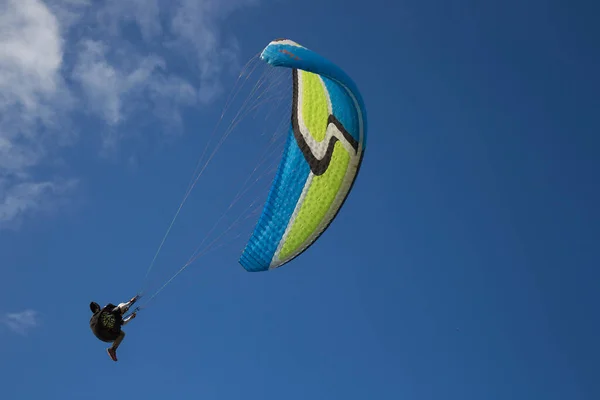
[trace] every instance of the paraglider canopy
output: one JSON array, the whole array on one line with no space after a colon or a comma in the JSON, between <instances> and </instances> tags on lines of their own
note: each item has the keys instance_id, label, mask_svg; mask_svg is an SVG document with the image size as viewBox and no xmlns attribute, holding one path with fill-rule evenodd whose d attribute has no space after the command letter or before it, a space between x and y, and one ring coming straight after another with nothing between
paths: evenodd
<instances>
[{"instance_id":1,"label":"paraglider canopy","mask_svg":"<svg viewBox=\"0 0 600 400\"><path fill-rule=\"evenodd\" d=\"M302 253L318 239L336 217L351 190L362 162L366 141L366 114L361 96L353 81L339 67L312 51L290 40L281 39L271 42L263 51L260 58L274 67L292 68L293 92L291 122L283 156L261 216L239 260L240 264L248 271L264 271L284 265Z\"/></svg>"}]
</instances>

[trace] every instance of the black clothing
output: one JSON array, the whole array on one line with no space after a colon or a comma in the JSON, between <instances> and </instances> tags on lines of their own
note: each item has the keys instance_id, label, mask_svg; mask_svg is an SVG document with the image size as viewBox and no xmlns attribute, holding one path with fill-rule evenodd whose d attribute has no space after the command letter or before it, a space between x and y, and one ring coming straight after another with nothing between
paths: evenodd
<instances>
[{"instance_id":1,"label":"black clothing","mask_svg":"<svg viewBox=\"0 0 600 400\"><path fill-rule=\"evenodd\" d=\"M103 342L112 342L116 340L121 333L121 328L123 321L123 319L119 309L112 304L108 304L104 308L100 309L95 302L90 305L91 310L94 312L90 320L90 327L95 336Z\"/></svg>"}]
</instances>

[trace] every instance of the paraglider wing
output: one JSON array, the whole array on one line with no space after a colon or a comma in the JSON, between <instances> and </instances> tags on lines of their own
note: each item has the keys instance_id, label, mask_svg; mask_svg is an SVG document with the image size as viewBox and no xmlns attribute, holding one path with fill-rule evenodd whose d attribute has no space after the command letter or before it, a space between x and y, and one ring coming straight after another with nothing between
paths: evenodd
<instances>
[{"instance_id":1,"label":"paraglider wing","mask_svg":"<svg viewBox=\"0 0 600 400\"><path fill-rule=\"evenodd\" d=\"M366 143L366 116L362 98L354 83L339 67L312 51L290 40L281 39L271 42L262 52L261 59L274 66L292 68L293 90L291 123L282 158L261 215L239 261L247 271L264 271L278 267L292 260L312 245L327 228L336 216L350 192L361 165Z\"/></svg>"}]
</instances>

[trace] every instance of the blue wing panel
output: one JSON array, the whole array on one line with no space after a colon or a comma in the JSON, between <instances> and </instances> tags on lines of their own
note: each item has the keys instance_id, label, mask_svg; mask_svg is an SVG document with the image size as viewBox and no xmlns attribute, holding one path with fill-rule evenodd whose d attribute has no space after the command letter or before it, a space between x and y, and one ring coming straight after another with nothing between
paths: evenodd
<instances>
[{"instance_id":1,"label":"blue wing panel","mask_svg":"<svg viewBox=\"0 0 600 400\"><path fill-rule=\"evenodd\" d=\"M310 168L296 142L291 127L286 141L284 153L261 216L249 241L240 258L240 263L247 271L263 271L268 270L269 266L299 199L310 172Z\"/></svg>"}]
</instances>

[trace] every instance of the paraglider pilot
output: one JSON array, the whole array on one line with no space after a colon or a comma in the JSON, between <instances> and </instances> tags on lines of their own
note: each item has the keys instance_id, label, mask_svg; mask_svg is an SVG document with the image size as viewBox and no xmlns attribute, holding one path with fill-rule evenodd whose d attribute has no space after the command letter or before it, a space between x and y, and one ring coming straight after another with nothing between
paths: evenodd
<instances>
[{"instance_id":1,"label":"paraglider pilot","mask_svg":"<svg viewBox=\"0 0 600 400\"><path fill-rule=\"evenodd\" d=\"M109 303L102 309L97 302L90 302L90 308L93 314L90 320L90 327L95 336L101 341L109 343L113 343L111 347L106 350L113 361L117 361L116 351L123 340L125 336L125 332L120 329L136 316L135 312L123 320L123 316L138 299L139 295L133 298L129 301L125 303L121 303L117 306Z\"/></svg>"}]
</instances>

